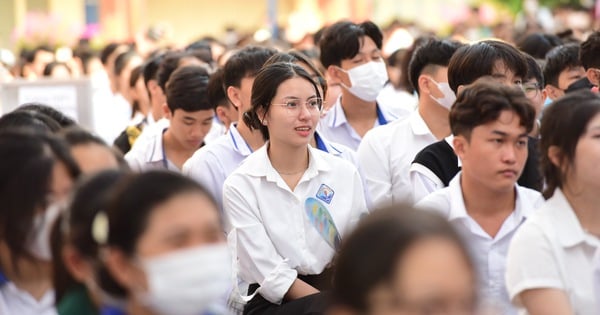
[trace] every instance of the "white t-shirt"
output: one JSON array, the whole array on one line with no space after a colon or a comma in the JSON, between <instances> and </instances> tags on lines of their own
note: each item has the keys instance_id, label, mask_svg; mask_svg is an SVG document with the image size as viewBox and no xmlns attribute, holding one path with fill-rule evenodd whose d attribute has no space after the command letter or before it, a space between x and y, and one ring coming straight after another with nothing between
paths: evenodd
<instances>
[{"instance_id":1,"label":"white t-shirt","mask_svg":"<svg viewBox=\"0 0 600 315\"><path fill-rule=\"evenodd\" d=\"M279 174L272 166L267 154L267 144L252 154L226 179L223 189L223 206L227 219L228 242L233 251L234 267L237 277L247 283L257 283L261 287L256 291L270 302L277 303L281 301L298 274L309 275L320 274L330 263L336 251L333 241L343 239L367 211L360 177L355 167L348 162L309 146L309 166L292 192ZM337 233L324 233L326 229L317 230L319 225L311 223L311 213L324 213L328 213L335 226L329 230Z\"/></svg>"},{"instance_id":2,"label":"white t-shirt","mask_svg":"<svg viewBox=\"0 0 600 315\"><path fill-rule=\"evenodd\" d=\"M29 294L29 293L18 288L12 282L7 282L3 283L0 283L0 314L5 315L56 315L57 313L54 302L55 298L54 291L50 290L39 300L37 300ZM0 277L4 278L1 274Z\"/></svg>"},{"instance_id":3,"label":"white t-shirt","mask_svg":"<svg viewBox=\"0 0 600 315\"><path fill-rule=\"evenodd\" d=\"M570 205L560 189L556 189L553 196L544 203L539 209L521 228L514 237L508 253L506 281L508 292L514 304L522 307L519 294L529 289L542 288L554 288L564 291L568 297L573 308L573 314L584 315L600 315L600 309L596 308L593 283L594 257L595 253L600 247L600 240L584 231ZM523 309L520 314L528 314Z\"/></svg>"},{"instance_id":4,"label":"white t-shirt","mask_svg":"<svg viewBox=\"0 0 600 315\"><path fill-rule=\"evenodd\" d=\"M409 175L409 169L416 154L426 146L437 141L418 111L414 111L410 116L386 125L374 128L366 134L361 143L358 150L359 161L364 175L369 196L375 207L392 204L407 203L413 203L412 187Z\"/></svg>"},{"instance_id":5,"label":"white t-shirt","mask_svg":"<svg viewBox=\"0 0 600 315\"><path fill-rule=\"evenodd\" d=\"M480 285L484 305L499 310L499 314L516 314L516 309L512 306L507 293L505 283L506 259L509 245L514 234L522 224L543 202L542 194L534 190L515 185L516 195L515 208L512 214L506 218L495 237L491 237L467 212L463 197L460 181L461 171L451 181L447 187L432 193L417 203L415 207L434 211L442 215L462 234L468 245L479 274Z\"/></svg>"}]
</instances>

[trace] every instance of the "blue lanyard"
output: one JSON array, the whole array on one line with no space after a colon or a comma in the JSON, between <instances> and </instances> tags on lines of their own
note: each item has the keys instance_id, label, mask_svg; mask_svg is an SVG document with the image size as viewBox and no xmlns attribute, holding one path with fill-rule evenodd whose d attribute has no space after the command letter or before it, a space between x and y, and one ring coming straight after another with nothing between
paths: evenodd
<instances>
[{"instance_id":1,"label":"blue lanyard","mask_svg":"<svg viewBox=\"0 0 600 315\"><path fill-rule=\"evenodd\" d=\"M376 105L376 111L379 125L386 125L388 122L385 118L383 114L380 109L379 105L377 103Z\"/></svg>"},{"instance_id":2,"label":"blue lanyard","mask_svg":"<svg viewBox=\"0 0 600 315\"><path fill-rule=\"evenodd\" d=\"M315 131L314 135L317 149L318 149L324 152L329 153L329 152L325 144L319 135Z\"/></svg>"},{"instance_id":3,"label":"blue lanyard","mask_svg":"<svg viewBox=\"0 0 600 315\"><path fill-rule=\"evenodd\" d=\"M100 309L100 315L127 315L124 311L116 307L112 306L102 306Z\"/></svg>"},{"instance_id":4,"label":"blue lanyard","mask_svg":"<svg viewBox=\"0 0 600 315\"><path fill-rule=\"evenodd\" d=\"M8 278L0 271L0 287L9 282Z\"/></svg>"}]
</instances>

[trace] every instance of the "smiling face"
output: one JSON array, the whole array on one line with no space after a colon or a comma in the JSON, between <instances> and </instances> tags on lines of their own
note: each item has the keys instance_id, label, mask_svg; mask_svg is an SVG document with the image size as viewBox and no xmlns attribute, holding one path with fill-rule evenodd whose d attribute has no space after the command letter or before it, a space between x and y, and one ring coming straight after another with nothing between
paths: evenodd
<instances>
[{"instance_id":1,"label":"smiling face","mask_svg":"<svg viewBox=\"0 0 600 315\"><path fill-rule=\"evenodd\" d=\"M306 79L301 77L293 77L281 83L277 89L277 93L273 99L266 115L259 113L259 117L263 117L262 122L268 128L270 139L272 145L301 146L306 146L312 138L321 113L314 108L309 110L309 104L312 104L317 98L317 93L313 84ZM296 108L292 108L291 104L297 104Z\"/></svg>"},{"instance_id":2,"label":"smiling face","mask_svg":"<svg viewBox=\"0 0 600 315\"><path fill-rule=\"evenodd\" d=\"M519 116L515 112L504 109L496 120L473 128L469 139L465 136L461 135L454 137L454 144L455 150L462 162L462 180L469 180L474 185L486 188L495 192L504 192L514 189L514 185L521 174L528 154L527 143L527 129L521 125Z\"/></svg>"}]
</instances>

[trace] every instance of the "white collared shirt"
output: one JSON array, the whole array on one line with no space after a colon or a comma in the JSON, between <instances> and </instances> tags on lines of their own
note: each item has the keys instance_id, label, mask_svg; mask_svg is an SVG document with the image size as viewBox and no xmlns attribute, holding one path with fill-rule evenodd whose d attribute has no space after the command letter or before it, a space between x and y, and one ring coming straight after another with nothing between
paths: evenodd
<instances>
[{"instance_id":1,"label":"white collared shirt","mask_svg":"<svg viewBox=\"0 0 600 315\"><path fill-rule=\"evenodd\" d=\"M409 117L373 129L366 134L358 149L359 160L364 174L369 195L375 207L392 204L407 203L413 203L412 188L409 175L409 169L416 154L426 146L437 141L418 111L414 111Z\"/></svg>"},{"instance_id":2,"label":"white collared shirt","mask_svg":"<svg viewBox=\"0 0 600 315\"><path fill-rule=\"evenodd\" d=\"M223 184L225 180L240 164L244 159L252 153L252 150L237 129L235 122L230 127L228 132L211 143L201 148L194 153L193 156L184 163L182 171L183 174L192 178L204 186L210 192L217 202L220 210L222 209L223 191Z\"/></svg>"},{"instance_id":3,"label":"white collared shirt","mask_svg":"<svg viewBox=\"0 0 600 315\"><path fill-rule=\"evenodd\" d=\"M446 187L442 181L435 173L425 166L419 163L412 163L409 167L409 180L412 187L412 196L414 202L418 202L431 193ZM448 144L449 146L453 148L453 135L450 135L444 139ZM460 158L457 155L457 166L461 168L462 164ZM413 158L419 153L417 152L413 156ZM427 145L426 146L421 149L424 149Z\"/></svg>"},{"instance_id":4,"label":"white collared shirt","mask_svg":"<svg viewBox=\"0 0 600 315\"><path fill-rule=\"evenodd\" d=\"M511 305L505 284L506 261L508 248L514 234L522 224L543 202L542 196L539 192L515 184L516 197L514 212L506 218L496 236L492 237L486 232L481 227L467 212L460 182L461 171L450 181L449 186L429 195L416 204L416 207L434 211L446 218L463 236L467 242L479 274L479 278L482 291L484 304L500 310L499 314L516 314L516 309Z\"/></svg>"},{"instance_id":5,"label":"white collared shirt","mask_svg":"<svg viewBox=\"0 0 600 315\"><path fill-rule=\"evenodd\" d=\"M163 140L163 133L169 127L160 129L158 129L156 124L151 126L151 133L146 133L145 137L141 139L138 137L131 149L124 157L132 170L139 172L154 169L166 169L177 172L181 172L177 166L168 160L164 151Z\"/></svg>"},{"instance_id":6,"label":"white collared shirt","mask_svg":"<svg viewBox=\"0 0 600 315\"><path fill-rule=\"evenodd\" d=\"M11 314L26 315L56 315L57 311L55 307L55 297L53 289L46 292L40 300L37 300L27 292L17 288L12 282L8 282L0 285L0 314L13 315Z\"/></svg>"},{"instance_id":7,"label":"white collared shirt","mask_svg":"<svg viewBox=\"0 0 600 315\"><path fill-rule=\"evenodd\" d=\"M519 294L528 289L543 288L552 288L562 290L568 296L574 314L583 315L599 315L600 311L595 304L593 279L594 261L595 252L600 248L600 240L592 235L585 232L571 206L560 189L556 188L553 196L544 203L540 208L521 228L516 234L509 249L506 281L509 294L515 305L522 306ZM521 314L527 314L524 309Z\"/></svg>"},{"instance_id":8,"label":"white collared shirt","mask_svg":"<svg viewBox=\"0 0 600 315\"><path fill-rule=\"evenodd\" d=\"M341 104L341 94L336 101L336 102L323 118L322 117L317 127L317 129L322 136L329 140L346 146L353 150L357 150L362 138L353 128L348 122ZM375 121L374 127L386 124L396 120L401 117L408 115L409 112L403 110L393 110L387 105L378 103L377 110L378 117Z\"/></svg>"},{"instance_id":9,"label":"white collared shirt","mask_svg":"<svg viewBox=\"0 0 600 315\"><path fill-rule=\"evenodd\" d=\"M309 220L305 206L316 199L327 209L342 239L349 233L361 216L366 213L366 207L361 180L356 168L347 162L309 146L309 166L292 192L271 163L267 154L267 144L252 154L226 179L223 189L223 208L230 224L227 228L228 232L228 242L233 251L233 259L237 277L247 283L258 283L261 287L256 291L271 303L279 303L299 274L308 275L320 274L330 263L336 251ZM330 198L322 200L323 187L328 188Z\"/></svg>"}]
</instances>

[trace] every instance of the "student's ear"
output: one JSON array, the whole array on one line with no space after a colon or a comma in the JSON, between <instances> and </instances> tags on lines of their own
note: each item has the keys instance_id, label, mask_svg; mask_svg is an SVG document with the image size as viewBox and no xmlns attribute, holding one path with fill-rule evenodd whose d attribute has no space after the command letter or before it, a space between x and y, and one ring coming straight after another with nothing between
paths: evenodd
<instances>
[{"instance_id":1,"label":"student's ear","mask_svg":"<svg viewBox=\"0 0 600 315\"><path fill-rule=\"evenodd\" d=\"M264 108L260 107L262 108L258 108L256 113L261 122L262 125L266 126L268 125L268 121L267 112L265 112Z\"/></svg>"},{"instance_id":2,"label":"student's ear","mask_svg":"<svg viewBox=\"0 0 600 315\"><path fill-rule=\"evenodd\" d=\"M455 135L453 139L453 146L455 153L460 159L461 161L466 159L465 158L467 157L468 145L469 145L468 141L465 137L461 135L457 136Z\"/></svg>"},{"instance_id":3,"label":"student's ear","mask_svg":"<svg viewBox=\"0 0 600 315\"><path fill-rule=\"evenodd\" d=\"M91 267L89 262L86 261L72 245L66 244L62 250L62 258L66 268L69 272L75 279L80 282L85 283L87 278L93 275L93 271Z\"/></svg>"},{"instance_id":4,"label":"student's ear","mask_svg":"<svg viewBox=\"0 0 600 315\"><path fill-rule=\"evenodd\" d=\"M457 88L457 92L456 94L457 96L464 90L465 86L463 85L459 85Z\"/></svg>"},{"instance_id":5,"label":"student's ear","mask_svg":"<svg viewBox=\"0 0 600 315\"><path fill-rule=\"evenodd\" d=\"M103 261L111 276L118 283L129 290L137 288L139 289L146 290L148 286L146 278L143 272L132 263L129 260L121 250L115 249L104 249Z\"/></svg>"},{"instance_id":6,"label":"student's ear","mask_svg":"<svg viewBox=\"0 0 600 315\"><path fill-rule=\"evenodd\" d=\"M232 86L228 86L226 90L227 94L227 96L233 105L234 106L239 110L241 107L241 92L239 88Z\"/></svg>"},{"instance_id":7,"label":"student's ear","mask_svg":"<svg viewBox=\"0 0 600 315\"><path fill-rule=\"evenodd\" d=\"M555 100L562 96L557 88L549 84L547 84L544 89L544 92L545 90L547 96L550 97L551 100Z\"/></svg>"},{"instance_id":8,"label":"student's ear","mask_svg":"<svg viewBox=\"0 0 600 315\"><path fill-rule=\"evenodd\" d=\"M590 68L586 71L586 75L589 81L594 85L598 86L600 83L600 69L594 68Z\"/></svg>"},{"instance_id":9,"label":"student's ear","mask_svg":"<svg viewBox=\"0 0 600 315\"><path fill-rule=\"evenodd\" d=\"M546 90L547 89L542 89L541 91L542 101L545 105L546 100L548 96L548 94Z\"/></svg>"},{"instance_id":10,"label":"student's ear","mask_svg":"<svg viewBox=\"0 0 600 315\"><path fill-rule=\"evenodd\" d=\"M419 75L418 80L418 88L420 92L424 92L428 94L431 94L430 81L428 77L424 75Z\"/></svg>"},{"instance_id":11,"label":"student's ear","mask_svg":"<svg viewBox=\"0 0 600 315\"><path fill-rule=\"evenodd\" d=\"M338 66L331 65L327 68L327 72L332 79L332 83L343 83L349 86L351 85L350 80L347 74L338 67Z\"/></svg>"},{"instance_id":12,"label":"student's ear","mask_svg":"<svg viewBox=\"0 0 600 315\"><path fill-rule=\"evenodd\" d=\"M548 148L548 152L547 155L552 164L553 164L560 169L562 169L563 160L563 156L562 151L558 146L553 145Z\"/></svg>"},{"instance_id":13,"label":"student's ear","mask_svg":"<svg viewBox=\"0 0 600 315\"><path fill-rule=\"evenodd\" d=\"M163 113L165 118L169 119L169 121L172 117L171 112L167 104L163 104L162 107Z\"/></svg>"}]
</instances>

